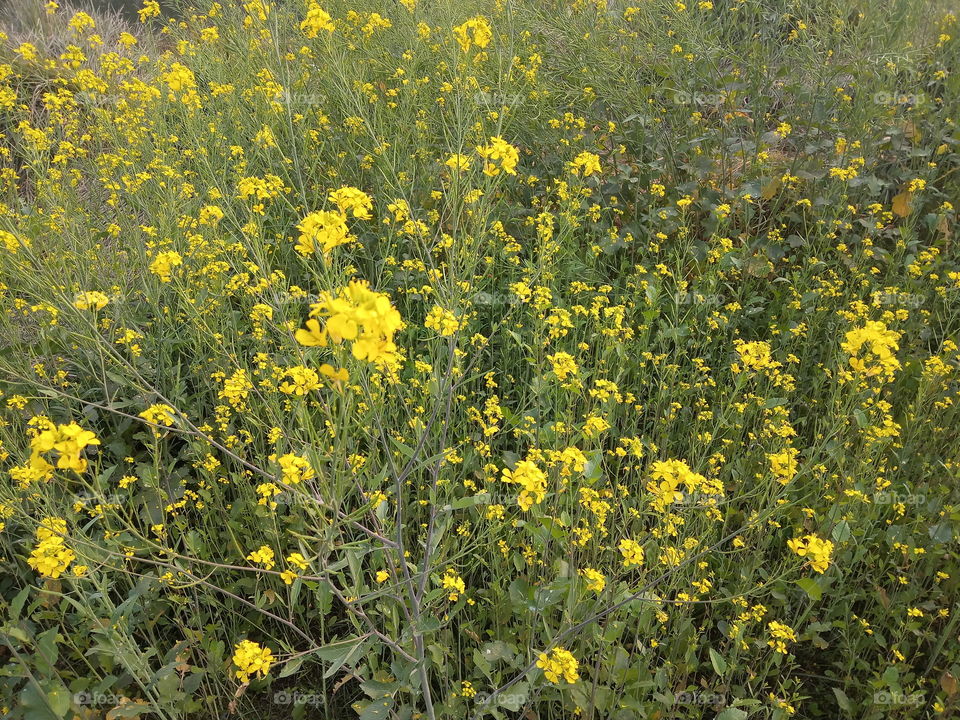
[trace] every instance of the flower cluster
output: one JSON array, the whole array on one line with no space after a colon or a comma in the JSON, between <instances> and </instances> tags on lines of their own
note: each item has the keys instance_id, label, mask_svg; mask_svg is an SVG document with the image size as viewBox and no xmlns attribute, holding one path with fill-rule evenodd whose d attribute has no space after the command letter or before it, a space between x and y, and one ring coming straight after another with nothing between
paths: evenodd
<instances>
[{"instance_id":1,"label":"flower cluster","mask_svg":"<svg viewBox=\"0 0 960 720\"><path fill-rule=\"evenodd\" d=\"M315 472L309 461L304 457L292 453L288 453L276 459L280 467L282 480L285 484L292 485L311 479L315 476Z\"/></svg>"},{"instance_id":2,"label":"flower cluster","mask_svg":"<svg viewBox=\"0 0 960 720\"><path fill-rule=\"evenodd\" d=\"M635 541L628 538L624 538L620 540L619 549L623 558L623 567L638 567L643 565L645 559L643 547Z\"/></svg>"},{"instance_id":3,"label":"flower cluster","mask_svg":"<svg viewBox=\"0 0 960 720\"><path fill-rule=\"evenodd\" d=\"M475 16L462 24L453 28L454 35L462 51L466 53L474 46L483 49L488 46L492 37L492 30L486 18L482 16Z\"/></svg>"},{"instance_id":4,"label":"flower cluster","mask_svg":"<svg viewBox=\"0 0 960 720\"><path fill-rule=\"evenodd\" d=\"M868 321L861 327L848 331L841 347L849 356L849 363L854 372L868 378L875 378L882 382L887 382L893 379L895 372L901 367L896 355L900 333L888 328L885 323L878 321Z\"/></svg>"},{"instance_id":5,"label":"flower cluster","mask_svg":"<svg viewBox=\"0 0 960 720\"><path fill-rule=\"evenodd\" d=\"M513 470L506 468L502 469L501 478L503 482L520 485L521 489L516 502L522 510L527 511L535 504L540 504L546 496L547 479L545 474L533 461L527 460L517 461Z\"/></svg>"},{"instance_id":6,"label":"flower cluster","mask_svg":"<svg viewBox=\"0 0 960 720\"><path fill-rule=\"evenodd\" d=\"M183 264L182 256L178 253L174 251L166 251L157 253L150 265L151 272L158 276L161 282L167 283L171 281L174 268Z\"/></svg>"},{"instance_id":7,"label":"flower cluster","mask_svg":"<svg viewBox=\"0 0 960 720\"><path fill-rule=\"evenodd\" d=\"M561 679L569 684L575 684L579 679L578 669L579 665L575 657L566 649L559 647L553 649L548 653L541 653L538 658L536 666L544 671L544 675L549 682L556 684L561 684Z\"/></svg>"},{"instance_id":8,"label":"flower cluster","mask_svg":"<svg viewBox=\"0 0 960 720\"><path fill-rule=\"evenodd\" d=\"M273 653L269 647L262 647L258 643L248 640L243 640L234 647L233 663L236 667L235 677L242 683L248 683L251 678L258 675L262 677L267 675L273 662Z\"/></svg>"},{"instance_id":9,"label":"flower cluster","mask_svg":"<svg viewBox=\"0 0 960 720\"><path fill-rule=\"evenodd\" d=\"M335 295L331 293L324 293L318 302L311 306L310 318L306 323L306 328L296 331L296 340L302 345L325 347L330 343L339 344L346 340L352 342L351 350L354 357L388 367L398 360L397 348L394 342L394 334L404 326L399 312L393 307L387 294L372 291L364 281L353 281ZM322 329L318 318L325 318L325 323Z\"/></svg>"},{"instance_id":10,"label":"flower cluster","mask_svg":"<svg viewBox=\"0 0 960 720\"><path fill-rule=\"evenodd\" d=\"M269 570L275 566L275 552L268 546L264 545L248 554L246 559L258 564Z\"/></svg>"},{"instance_id":11,"label":"flower cluster","mask_svg":"<svg viewBox=\"0 0 960 720\"><path fill-rule=\"evenodd\" d=\"M699 490L708 494L722 495L722 488L714 483L709 483L703 475L693 472L686 462L682 460L653 461L650 468L650 475L651 479L646 486L646 490L653 495L650 506L656 511L661 512L674 502L682 501L684 496L679 490L682 484L690 494Z\"/></svg>"},{"instance_id":12,"label":"flower cluster","mask_svg":"<svg viewBox=\"0 0 960 720\"><path fill-rule=\"evenodd\" d=\"M800 557L806 557L810 562L812 569L818 573L824 573L829 566L834 548L833 542L822 539L815 535L812 534L788 540L788 547Z\"/></svg>"},{"instance_id":13,"label":"flower cluster","mask_svg":"<svg viewBox=\"0 0 960 720\"><path fill-rule=\"evenodd\" d=\"M463 327L464 322L455 315L454 313L439 306L434 306L427 315L424 324L426 328L434 330L442 336L447 337L452 336Z\"/></svg>"},{"instance_id":14,"label":"flower cluster","mask_svg":"<svg viewBox=\"0 0 960 720\"><path fill-rule=\"evenodd\" d=\"M502 171L511 175L516 175L516 169L519 159L519 150L501 137L496 136L490 138L488 144L477 146L476 150L478 154L484 161L483 173L489 176L497 176Z\"/></svg>"},{"instance_id":15,"label":"flower cluster","mask_svg":"<svg viewBox=\"0 0 960 720\"><path fill-rule=\"evenodd\" d=\"M67 530L66 520L58 517L46 517L37 529L35 535L37 543L28 560L28 564L41 575L56 579L68 568L75 558L75 553L66 546L64 536Z\"/></svg>"},{"instance_id":16,"label":"flower cluster","mask_svg":"<svg viewBox=\"0 0 960 720\"><path fill-rule=\"evenodd\" d=\"M104 293L97 291L85 291L77 294L74 303L74 307L81 310L99 310L106 306L109 302L109 298Z\"/></svg>"},{"instance_id":17,"label":"flower cluster","mask_svg":"<svg viewBox=\"0 0 960 720\"><path fill-rule=\"evenodd\" d=\"M295 248L301 255L309 255L315 253L318 247L325 255L337 247L348 243L353 240L346 223L346 217L341 211L319 211L308 214L297 226L300 232Z\"/></svg>"},{"instance_id":18,"label":"flower cluster","mask_svg":"<svg viewBox=\"0 0 960 720\"><path fill-rule=\"evenodd\" d=\"M441 579L441 587L449 591L448 598L451 602L457 601L461 595L465 593L465 583L461 576L452 569L447 569Z\"/></svg>"},{"instance_id":19,"label":"flower cluster","mask_svg":"<svg viewBox=\"0 0 960 720\"><path fill-rule=\"evenodd\" d=\"M329 193L328 200L336 205L341 212L359 219L370 219L373 206L371 196L355 187L345 186Z\"/></svg>"},{"instance_id":20,"label":"flower cluster","mask_svg":"<svg viewBox=\"0 0 960 720\"><path fill-rule=\"evenodd\" d=\"M323 9L320 5L315 2L309 2L307 13L299 28L307 38L315 38L322 32L332 33L335 29L330 14Z\"/></svg>"},{"instance_id":21,"label":"flower cluster","mask_svg":"<svg viewBox=\"0 0 960 720\"><path fill-rule=\"evenodd\" d=\"M776 621L772 621L768 623L767 628L771 635L771 638L767 644L780 654L787 654L787 642L796 642L797 639L795 631L787 625Z\"/></svg>"},{"instance_id":22,"label":"flower cluster","mask_svg":"<svg viewBox=\"0 0 960 720\"><path fill-rule=\"evenodd\" d=\"M78 424L74 422L58 425L41 416L33 419L33 435L30 442L31 450L30 467L43 472L44 479L48 479L54 467L43 457L52 452L57 454L56 468L81 473L86 472L88 461L81 455L86 447L99 445L100 441L93 432L84 429Z\"/></svg>"}]
</instances>

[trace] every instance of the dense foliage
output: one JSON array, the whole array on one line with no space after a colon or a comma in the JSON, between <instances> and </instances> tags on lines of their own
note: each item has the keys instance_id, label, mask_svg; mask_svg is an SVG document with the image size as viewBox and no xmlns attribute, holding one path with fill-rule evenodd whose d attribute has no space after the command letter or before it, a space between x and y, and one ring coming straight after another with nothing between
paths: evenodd
<instances>
[{"instance_id":1,"label":"dense foliage","mask_svg":"<svg viewBox=\"0 0 960 720\"><path fill-rule=\"evenodd\" d=\"M955 718L959 696L960 283L956 207L960 182L960 26L947 5L909 0L692 0L238 1L167 11L147 0L133 20L24 0L0 38L0 715L15 718L595 718Z\"/></svg>"}]
</instances>

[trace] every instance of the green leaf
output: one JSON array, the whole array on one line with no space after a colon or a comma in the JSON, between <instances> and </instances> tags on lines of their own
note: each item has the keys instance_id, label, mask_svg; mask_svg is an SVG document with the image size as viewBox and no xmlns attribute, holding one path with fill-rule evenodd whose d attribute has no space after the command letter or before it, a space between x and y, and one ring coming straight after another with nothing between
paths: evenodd
<instances>
[{"instance_id":1,"label":"green leaf","mask_svg":"<svg viewBox=\"0 0 960 720\"><path fill-rule=\"evenodd\" d=\"M727 663L721 655L711 647L709 650L710 659L714 669L718 675L723 676L727 669Z\"/></svg>"},{"instance_id":2,"label":"green leaf","mask_svg":"<svg viewBox=\"0 0 960 720\"><path fill-rule=\"evenodd\" d=\"M727 707L716 716L715 720L744 720L748 717L748 713L740 708Z\"/></svg>"},{"instance_id":3,"label":"green leaf","mask_svg":"<svg viewBox=\"0 0 960 720\"><path fill-rule=\"evenodd\" d=\"M20 613L31 590L30 586L25 588L19 592L15 598L11 601L9 611L9 618L12 623L16 623L19 618Z\"/></svg>"},{"instance_id":4,"label":"green leaf","mask_svg":"<svg viewBox=\"0 0 960 720\"><path fill-rule=\"evenodd\" d=\"M813 601L818 601L821 599L823 591L821 587L815 579L811 578L802 578L794 583L799 586Z\"/></svg>"},{"instance_id":5,"label":"green leaf","mask_svg":"<svg viewBox=\"0 0 960 720\"><path fill-rule=\"evenodd\" d=\"M60 686L47 692L47 701L50 707L58 717L64 717L70 709L71 703L71 696L66 687Z\"/></svg>"},{"instance_id":6,"label":"green leaf","mask_svg":"<svg viewBox=\"0 0 960 720\"><path fill-rule=\"evenodd\" d=\"M367 696L373 699L384 698L397 692L401 684L397 681L381 681L372 679L361 683L361 688Z\"/></svg>"},{"instance_id":7,"label":"green leaf","mask_svg":"<svg viewBox=\"0 0 960 720\"><path fill-rule=\"evenodd\" d=\"M834 541L839 543L848 540L851 534L850 527L846 520L841 520L833 529L831 534Z\"/></svg>"},{"instance_id":8,"label":"green leaf","mask_svg":"<svg viewBox=\"0 0 960 720\"><path fill-rule=\"evenodd\" d=\"M495 699L496 704L512 712L517 712L526 703L529 696L528 688L528 684L522 682L517 684L498 695Z\"/></svg>"},{"instance_id":9,"label":"green leaf","mask_svg":"<svg viewBox=\"0 0 960 720\"><path fill-rule=\"evenodd\" d=\"M837 688L831 688L837 700L837 702L841 710L848 713L852 710L851 704L849 699L843 691Z\"/></svg>"},{"instance_id":10,"label":"green leaf","mask_svg":"<svg viewBox=\"0 0 960 720\"><path fill-rule=\"evenodd\" d=\"M277 676L278 679L290 676L297 672L300 668L305 659L305 656L301 656L286 663L283 668Z\"/></svg>"},{"instance_id":11,"label":"green leaf","mask_svg":"<svg viewBox=\"0 0 960 720\"><path fill-rule=\"evenodd\" d=\"M63 715L57 715L52 711L48 693L44 692L34 681L29 681L20 694L20 704L25 716L31 720L57 720Z\"/></svg>"},{"instance_id":12,"label":"green leaf","mask_svg":"<svg viewBox=\"0 0 960 720\"><path fill-rule=\"evenodd\" d=\"M111 709L106 716L106 720L115 720L119 718L130 718L139 717L145 714L154 712L154 707L149 704L141 702L129 702Z\"/></svg>"},{"instance_id":13,"label":"green leaf","mask_svg":"<svg viewBox=\"0 0 960 720\"><path fill-rule=\"evenodd\" d=\"M322 677L329 678L352 659L362 654L361 650L366 644L367 638L351 638L337 643L333 643L322 648L315 653L317 657L330 663L330 667L326 671Z\"/></svg>"},{"instance_id":14,"label":"green leaf","mask_svg":"<svg viewBox=\"0 0 960 720\"><path fill-rule=\"evenodd\" d=\"M359 720L382 720L388 717L391 709L394 705L394 699L387 697L372 701L367 705L359 715Z\"/></svg>"}]
</instances>

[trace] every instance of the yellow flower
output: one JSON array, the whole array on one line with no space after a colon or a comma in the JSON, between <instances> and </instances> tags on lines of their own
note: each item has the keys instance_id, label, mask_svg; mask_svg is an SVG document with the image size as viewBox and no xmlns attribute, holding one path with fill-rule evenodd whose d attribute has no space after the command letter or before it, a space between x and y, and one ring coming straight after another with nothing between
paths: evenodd
<instances>
[{"instance_id":1,"label":"yellow flower","mask_svg":"<svg viewBox=\"0 0 960 720\"><path fill-rule=\"evenodd\" d=\"M769 368L774 368L779 367L779 363L772 360L770 344L762 341L748 342L740 341L735 342L736 349L739 355L741 365L748 370L760 371Z\"/></svg>"},{"instance_id":2,"label":"yellow flower","mask_svg":"<svg viewBox=\"0 0 960 720\"><path fill-rule=\"evenodd\" d=\"M604 590L606 583L606 579L604 575L596 569L590 568L585 568L578 571L580 575L586 582L586 588L598 594Z\"/></svg>"},{"instance_id":3,"label":"yellow flower","mask_svg":"<svg viewBox=\"0 0 960 720\"><path fill-rule=\"evenodd\" d=\"M471 158L466 155L456 153L450 155L448 159L443 164L452 170L464 172L469 171L472 163Z\"/></svg>"},{"instance_id":4,"label":"yellow flower","mask_svg":"<svg viewBox=\"0 0 960 720\"><path fill-rule=\"evenodd\" d=\"M486 18L482 16L475 16L462 24L453 28L454 35L460 47L463 52L469 52L474 45L482 50L488 46L492 37L492 30Z\"/></svg>"},{"instance_id":5,"label":"yellow flower","mask_svg":"<svg viewBox=\"0 0 960 720\"><path fill-rule=\"evenodd\" d=\"M307 459L292 453L289 453L278 458L277 461L281 468L282 480L285 484L296 484L311 479L315 476L315 472Z\"/></svg>"},{"instance_id":6,"label":"yellow flower","mask_svg":"<svg viewBox=\"0 0 960 720\"><path fill-rule=\"evenodd\" d=\"M196 82L194 72L180 63L173 63L168 71L162 75L162 78L172 92L188 91L196 87Z\"/></svg>"},{"instance_id":7,"label":"yellow flower","mask_svg":"<svg viewBox=\"0 0 960 720\"><path fill-rule=\"evenodd\" d=\"M139 414L139 416L148 422L157 425L162 425L168 427L173 425L175 421L175 409L168 405L164 404L154 404Z\"/></svg>"},{"instance_id":8,"label":"yellow flower","mask_svg":"<svg viewBox=\"0 0 960 720\"><path fill-rule=\"evenodd\" d=\"M425 319L424 326L429 329L437 331L441 336L448 337L453 335L464 326L464 322L458 319L456 315L452 312L444 309L436 304L430 311Z\"/></svg>"},{"instance_id":9,"label":"yellow flower","mask_svg":"<svg viewBox=\"0 0 960 720\"><path fill-rule=\"evenodd\" d=\"M501 478L503 482L521 485L522 489L518 497L517 501L522 510L527 511L535 504L540 504L546 496L546 476L533 461L524 460L516 463L514 470L503 469Z\"/></svg>"},{"instance_id":10,"label":"yellow flower","mask_svg":"<svg viewBox=\"0 0 960 720\"><path fill-rule=\"evenodd\" d=\"M336 29L329 14L315 2L310 2L308 6L307 14L305 18L301 23L300 28L304 35L309 38L314 38L324 31L331 33Z\"/></svg>"},{"instance_id":11,"label":"yellow flower","mask_svg":"<svg viewBox=\"0 0 960 720\"><path fill-rule=\"evenodd\" d=\"M2 244L9 253L16 253L20 247L30 247L30 242L26 238L22 239L9 232L4 230L0 230L0 244Z\"/></svg>"},{"instance_id":12,"label":"yellow flower","mask_svg":"<svg viewBox=\"0 0 960 720\"><path fill-rule=\"evenodd\" d=\"M273 660L271 648L261 647L258 643L247 640L243 640L235 646L235 651L233 657L233 664L237 667L236 678L243 683L249 682L251 676L259 675L262 677L267 675Z\"/></svg>"},{"instance_id":13,"label":"yellow flower","mask_svg":"<svg viewBox=\"0 0 960 720\"><path fill-rule=\"evenodd\" d=\"M476 147L477 154L485 160L483 171L487 176L496 176L502 171L512 175L516 175L516 168L519 158L519 151L500 136L490 137L488 144Z\"/></svg>"},{"instance_id":14,"label":"yellow flower","mask_svg":"<svg viewBox=\"0 0 960 720\"><path fill-rule=\"evenodd\" d=\"M697 491L708 482L704 476L694 472L682 459L652 462L650 471L651 479L646 486L646 490L654 496L651 502L651 507L658 512L663 512L670 504L683 500L683 494L678 490L682 483L690 494ZM711 490L711 494L722 494L721 489L709 486L705 489Z\"/></svg>"},{"instance_id":15,"label":"yellow flower","mask_svg":"<svg viewBox=\"0 0 960 720\"><path fill-rule=\"evenodd\" d=\"M796 635L794 630L787 625L774 621L768 623L767 627L772 637L768 642L769 646L775 649L776 653L787 654L787 649L786 642L796 642Z\"/></svg>"},{"instance_id":16,"label":"yellow flower","mask_svg":"<svg viewBox=\"0 0 960 720\"><path fill-rule=\"evenodd\" d=\"M876 377L883 381L892 380L895 373L901 366L895 354L899 347L900 332L888 329L882 321L867 321L864 326L847 332L841 347L849 356L849 364L854 371L868 377Z\"/></svg>"},{"instance_id":17,"label":"yellow flower","mask_svg":"<svg viewBox=\"0 0 960 720\"><path fill-rule=\"evenodd\" d=\"M246 400L253 385L247 371L243 369L238 369L230 376L224 380L224 386L219 395L222 399L226 399L232 407L242 410L246 407Z\"/></svg>"},{"instance_id":18,"label":"yellow flower","mask_svg":"<svg viewBox=\"0 0 960 720\"><path fill-rule=\"evenodd\" d=\"M586 419L583 429L584 434L589 438L595 437L601 434L610 428L611 426L605 419L599 416L591 414Z\"/></svg>"},{"instance_id":19,"label":"yellow flower","mask_svg":"<svg viewBox=\"0 0 960 720\"><path fill-rule=\"evenodd\" d=\"M74 303L74 307L81 310L100 310L108 304L109 298L103 293L96 291L87 291L77 294Z\"/></svg>"},{"instance_id":20,"label":"yellow flower","mask_svg":"<svg viewBox=\"0 0 960 720\"><path fill-rule=\"evenodd\" d=\"M559 647L552 650L548 653L540 653L536 666L542 669L547 680L552 683L561 684L561 678L569 684L574 684L579 680L577 660L570 652Z\"/></svg>"},{"instance_id":21,"label":"yellow flower","mask_svg":"<svg viewBox=\"0 0 960 720\"><path fill-rule=\"evenodd\" d=\"M565 352L558 352L547 356L547 360L551 363L553 372L561 382L565 381L568 376L576 375L579 369L572 355Z\"/></svg>"},{"instance_id":22,"label":"yellow flower","mask_svg":"<svg viewBox=\"0 0 960 720\"><path fill-rule=\"evenodd\" d=\"M351 350L354 357L381 365L390 366L398 361L397 349L393 339L394 334L404 326L399 313L393 306L388 295L372 291L364 281L353 281L345 288L341 288L336 295L323 292L319 301L311 306L310 319L306 324L306 329L299 329L295 335L297 342L309 346L326 346L329 340L337 345L346 340L352 342ZM321 330L317 317L326 318L325 327Z\"/></svg>"},{"instance_id":23,"label":"yellow flower","mask_svg":"<svg viewBox=\"0 0 960 720\"><path fill-rule=\"evenodd\" d=\"M312 369L304 366L295 366L285 370L284 377L288 378L278 388L280 392L290 395L304 396L308 394L312 391L321 387L320 377L318 373Z\"/></svg>"},{"instance_id":24,"label":"yellow flower","mask_svg":"<svg viewBox=\"0 0 960 720\"><path fill-rule=\"evenodd\" d=\"M202 208L199 214L199 221L201 224L213 226L217 225L224 216L223 210L219 207L215 205L209 205Z\"/></svg>"},{"instance_id":25,"label":"yellow flower","mask_svg":"<svg viewBox=\"0 0 960 720\"><path fill-rule=\"evenodd\" d=\"M583 151L577 155L575 159L569 164L570 172L576 175L588 176L601 173L600 159L599 156L591 152Z\"/></svg>"},{"instance_id":26,"label":"yellow flower","mask_svg":"<svg viewBox=\"0 0 960 720\"><path fill-rule=\"evenodd\" d=\"M305 255L313 254L319 246L323 253L327 254L336 247L350 242L353 238L349 233L346 223L346 216L340 211L320 211L308 214L297 226L301 233L295 248L300 254Z\"/></svg>"},{"instance_id":27,"label":"yellow flower","mask_svg":"<svg viewBox=\"0 0 960 720\"><path fill-rule=\"evenodd\" d=\"M354 187L346 186L331 192L328 197L328 200L336 205L341 212L346 215L351 213L355 218L364 219L371 219L372 201L370 196L364 192Z\"/></svg>"},{"instance_id":28,"label":"yellow flower","mask_svg":"<svg viewBox=\"0 0 960 720\"><path fill-rule=\"evenodd\" d=\"M831 541L822 539L813 534L802 537L794 538L787 542L789 548L800 557L807 557L813 570L822 574L829 566L834 545Z\"/></svg>"},{"instance_id":29,"label":"yellow flower","mask_svg":"<svg viewBox=\"0 0 960 720\"><path fill-rule=\"evenodd\" d=\"M158 276L162 282L170 282L172 278L172 274L173 268L180 266L183 262L180 254L174 251L165 251L157 254L150 265L151 272Z\"/></svg>"},{"instance_id":30,"label":"yellow flower","mask_svg":"<svg viewBox=\"0 0 960 720\"><path fill-rule=\"evenodd\" d=\"M87 468L87 460L79 456L86 447L101 444L94 433L83 429L80 425L73 423L58 426L51 423L43 423L44 427L37 432L31 440L32 455L31 460L31 467L38 471L45 471L52 468L40 455L56 450L59 455L56 467L62 469L73 470L78 473L84 472Z\"/></svg>"},{"instance_id":31,"label":"yellow flower","mask_svg":"<svg viewBox=\"0 0 960 720\"><path fill-rule=\"evenodd\" d=\"M31 567L43 576L56 579L66 570L76 557L74 553L65 545L64 536L67 530L66 521L58 517L45 517L36 531L35 536L38 542L27 561Z\"/></svg>"},{"instance_id":32,"label":"yellow flower","mask_svg":"<svg viewBox=\"0 0 960 720\"><path fill-rule=\"evenodd\" d=\"M465 593L465 584L463 579L452 569L447 569L441 579L441 585L444 589L449 590L448 599L452 602L457 601L461 594Z\"/></svg>"},{"instance_id":33,"label":"yellow flower","mask_svg":"<svg viewBox=\"0 0 960 720\"><path fill-rule=\"evenodd\" d=\"M268 570L273 568L275 564L274 560L275 554L273 550L269 546L263 545L257 550L250 553L246 559L252 562L262 565Z\"/></svg>"},{"instance_id":34,"label":"yellow flower","mask_svg":"<svg viewBox=\"0 0 960 720\"><path fill-rule=\"evenodd\" d=\"M277 503L272 498L280 494L281 490L278 486L273 483L261 483L256 488L256 492L259 496L258 504L270 507L272 509L277 507Z\"/></svg>"},{"instance_id":35,"label":"yellow flower","mask_svg":"<svg viewBox=\"0 0 960 720\"><path fill-rule=\"evenodd\" d=\"M793 448L787 448L778 453L767 454L767 459L770 464L771 472L778 482L785 485L789 483L797 473L797 458L799 453L797 449Z\"/></svg>"},{"instance_id":36,"label":"yellow flower","mask_svg":"<svg viewBox=\"0 0 960 720\"><path fill-rule=\"evenodd\" d=\"M635 541L625 538L619 542L619 549L623 557L623 567L643 566L644 562L644 551L641 545Z\"/></svg>"},{"instance_id":37,"label":"yellow flower","mask_svg":"<svg viewBox=\"0 0 960 720\"><path fill-rule=\"evenodd\" d=\"M301 570L306 570L309 566L302 554L298 552L290 553L286 558L287 562Z\"/></svg>"},{"instance_id":38,"label":"yellow flower","mask_svg":"<svg viewBox=\"0 0 960 720\"><path fill-rule=\"evenodd\" d=\"M86 30L91 30L95 28L95 22L90 15L82 11L78 11L73 16L67 25L78 34L82 34Z\"/></svg>"},{"instance_id":39,"label":"yellow flower","mask_svg":"<svg viewBox=\"0 0 960 720\"><path fill-rule=\"evenodd\" d=\"M160 16L161 12L158 0L145 0L142 8L137 12L141 23L145 23L148 18Z\"/></svg>"}]
</instances>

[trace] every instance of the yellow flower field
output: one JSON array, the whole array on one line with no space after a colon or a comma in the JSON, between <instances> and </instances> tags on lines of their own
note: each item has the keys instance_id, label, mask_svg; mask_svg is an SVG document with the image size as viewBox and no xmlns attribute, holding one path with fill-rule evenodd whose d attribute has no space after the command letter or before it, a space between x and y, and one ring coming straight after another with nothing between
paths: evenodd
<instances>
[{"instance_id":1,"label":"yellow flower field","mask_svg":"<svg viewBox=\"0 0 960 720\"><path fill-rule=\"evenodd\" d=\"M950 2L902 0L440 0L245 0L144 3L126 11L19 0L0 15L0 716L26 720L274 718L609 720L957 717L960 707L960 359L960 23Z\"/></svg>"}]
</instances>

